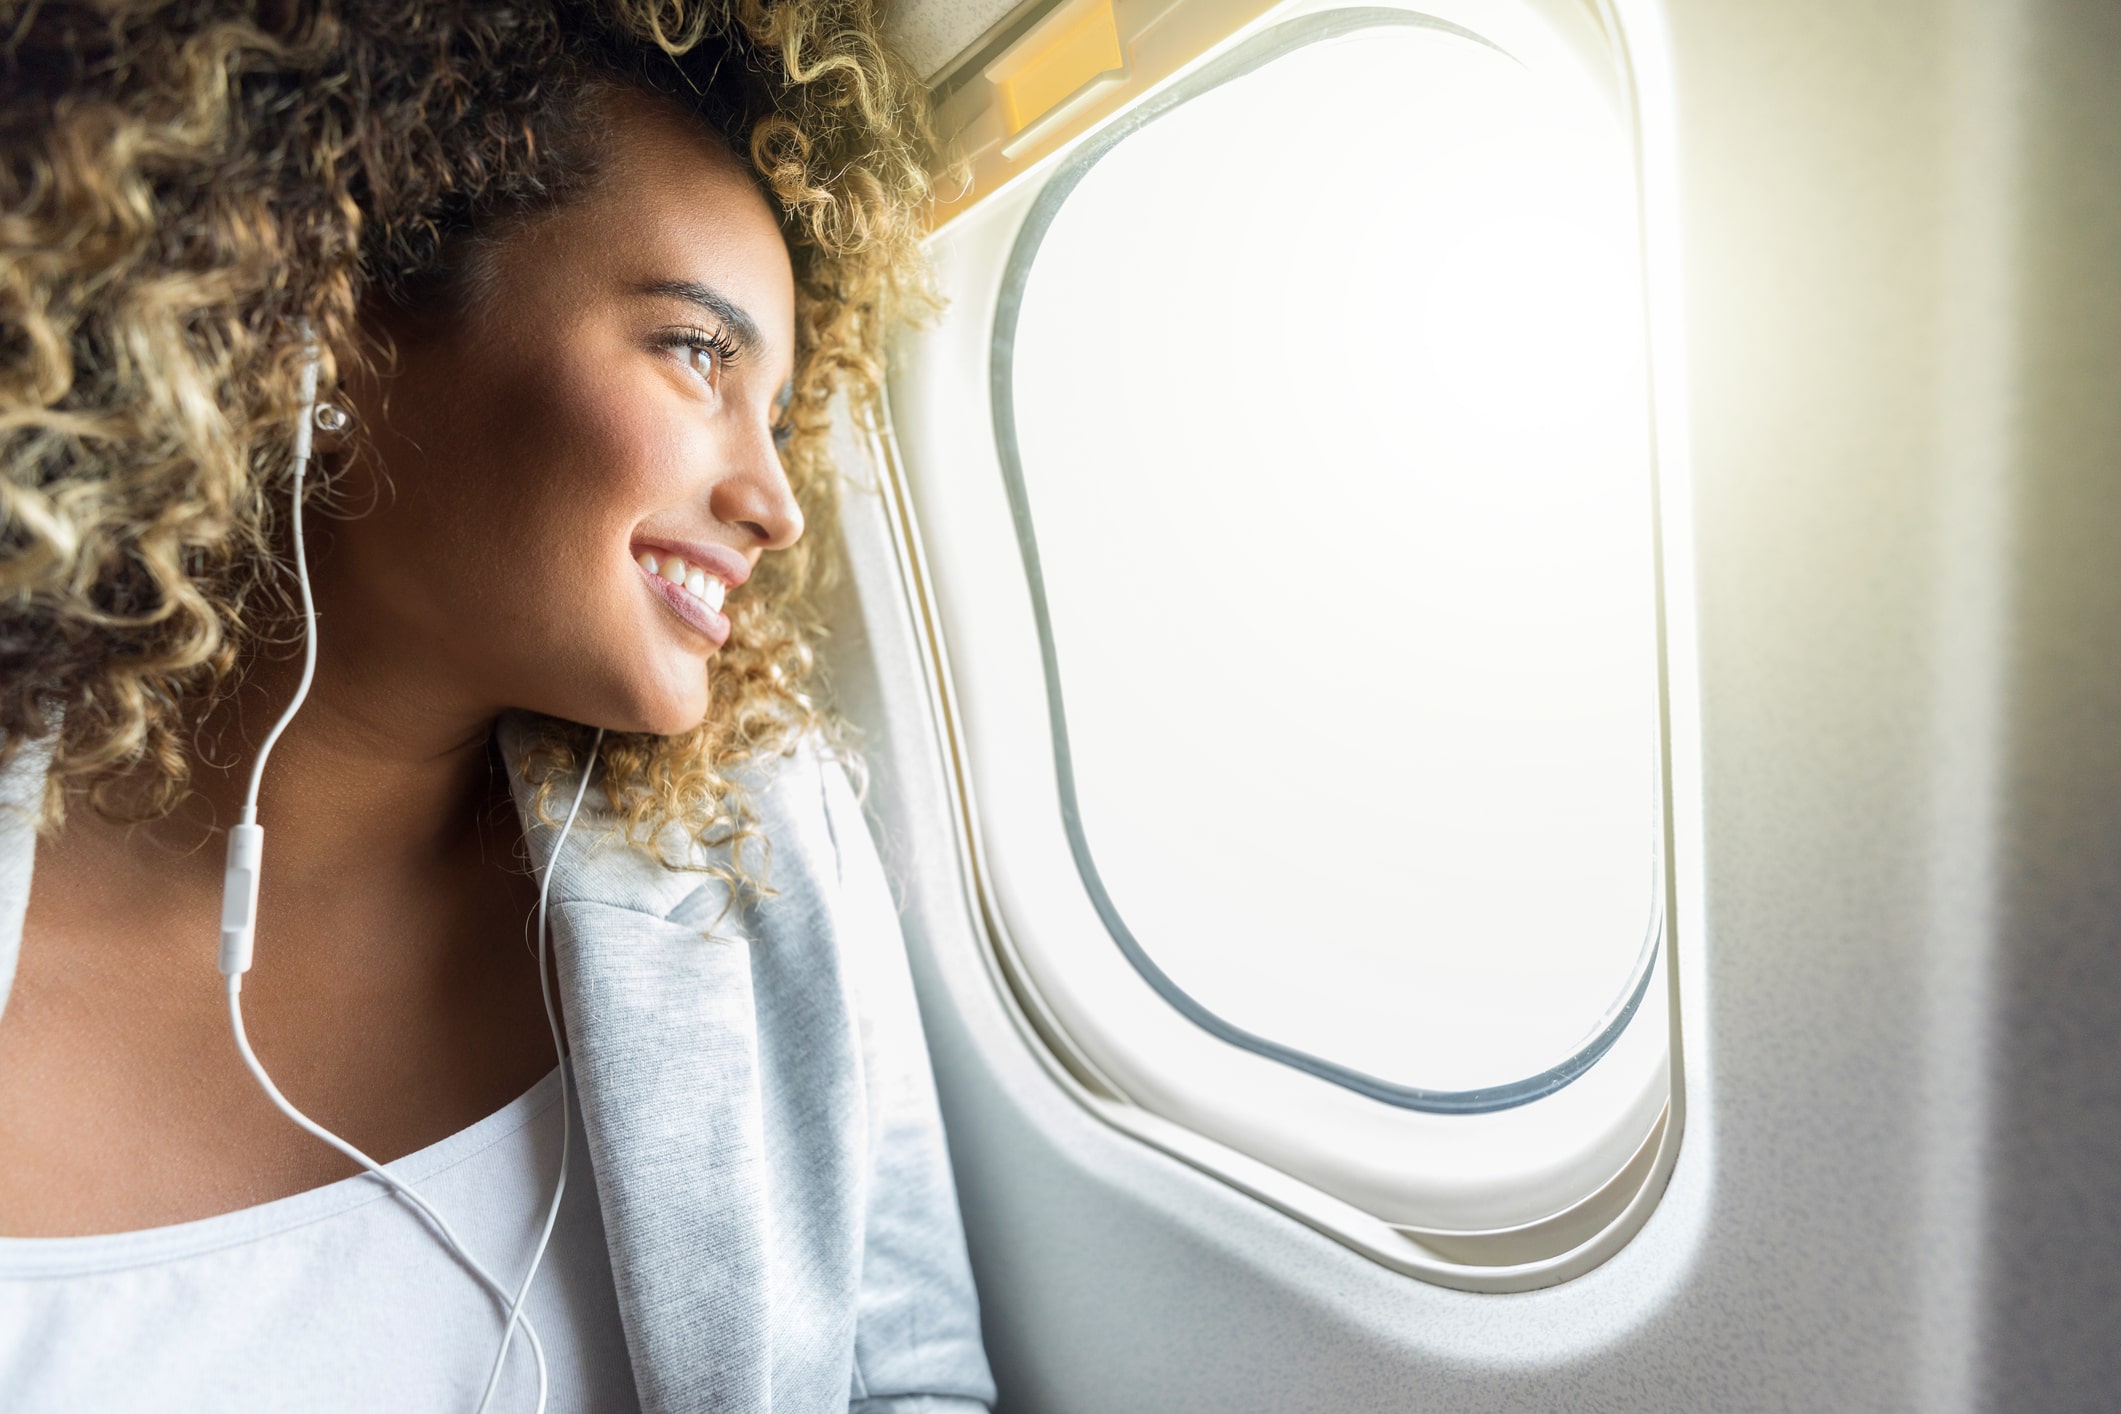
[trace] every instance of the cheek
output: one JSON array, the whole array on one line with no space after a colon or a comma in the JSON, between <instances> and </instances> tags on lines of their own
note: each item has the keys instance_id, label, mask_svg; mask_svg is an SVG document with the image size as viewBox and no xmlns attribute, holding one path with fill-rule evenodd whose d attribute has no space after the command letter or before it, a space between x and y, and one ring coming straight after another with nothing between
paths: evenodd
<instances>
[{"instance_id":1,"label":"cheek","mask_svg":"<svg viewBox=\"0 0 2121 1414\"><path fill-rule=\"evenodd\" d=\"M402 401L388 472L396 487L377 514L345 522L334 570L340 623L368 627L362 637L387 654L418 653L422 671L443 676L472 699L633 730L682 731L705 709L705 666L697 655L673 651L664 609L644 593L630 551L631 536L646 518L705 524L705 467L713 460L701 422L648 356L619 349L589 347L583 354L487 365L478 377L421 380L427 396ZM697 520L684 509L697 498Z\"/></svg>"},{"instance_id":2,"label":"cheek","mask_svg":"<svg viewBox=\"0 0 2121 1414\"><path fill-rule=\"evenodd\" d=\"M653 507L682 494L682 430L670 415L671 398L650 369L586 361L576 365L549 365L519 383L502 414L507 444L501 457L503 482L493 491L523 513L578 522L591 531L619 518L629 526Z\"/></svg>"},{"instance_id":3,"label":"cheek","mask_svg":"<svg viewBox=\"0 0 2121 1414\"><path fill-rule=\"evenodd\" d=\"M621 729L673 732L688 729L706 708L706 667L696 654L674 650L661 606L643 592L631 552L632 535L651 515L684 523L683 506L698 496L700 524L707 515L698 469L710 454L696 420L652 365L638 358L631 367L580 367L527 381L510 440L516 483L507 490L507 539L539 548L504 577L511 589L497 609L519 625L510 676L539 697L518 704ZM558 688L549 666L560 659L571 664L568 695L544 698Z\"/></svg>"},{"instance_id":4,"label":"cheek","mask_svg":"<svg viewBox=\"0 0 2121 1414\"><path fill-rule=\"evenodd\" d=\"M686 440L679 401L646 358L608 356L547 360L523 368L466 420L483 424L482 449L461 468L437 468L457 485L458 503L442 519L458 542L432 548L475 573L481 620L530 654L607 638L637 596L630 539L642 519L685 498Z\"/></svg>"}]
</instances>

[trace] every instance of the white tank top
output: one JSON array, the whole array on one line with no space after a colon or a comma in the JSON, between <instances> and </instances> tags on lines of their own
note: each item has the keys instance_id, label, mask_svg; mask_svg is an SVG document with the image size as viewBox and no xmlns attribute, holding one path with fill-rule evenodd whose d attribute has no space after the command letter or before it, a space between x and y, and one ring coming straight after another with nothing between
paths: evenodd
<instances>
[{"instance_id":1,"label":"white tank top","mask_svg":"<svg viewBox=\"0 0 2121 1414\"><path fill-rule=\"evenodd\" d=\"M203 1220L134 1232L66 1238L0 1238L0 1404L11 1414L87 1414L148 1408L170 1414L303 1410L307 1414L368 1414L380 1410L473 1414L502 1329L499 1307L411 1211L363 1174L291 1197ZM558 1070L517 1100L464 1130L387 1166L417 1187L488 1269L510 1287L519 1281L542 1223L559 1162ZM579 1110L575 1108L568 1188L547 1254L526 1307L544 1344L549 1371L549 1411L638 1409ZM536 1403L535 1367L519 1330L493 1404L494 1414L530 1414Z\"/></svg>"}]
</instances>

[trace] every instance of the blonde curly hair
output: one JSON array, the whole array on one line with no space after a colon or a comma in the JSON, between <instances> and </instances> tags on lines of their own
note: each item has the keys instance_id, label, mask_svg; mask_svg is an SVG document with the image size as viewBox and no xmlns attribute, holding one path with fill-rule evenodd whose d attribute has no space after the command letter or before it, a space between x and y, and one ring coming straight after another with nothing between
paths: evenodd
<instances>
[{"instance_id":1,"label":"blonde curly hair","mask_svg":"<svg viewBox=\"0 0 2121 1414\"><path fill-rule=\"evenodd\" d=\"M0 740L0 759L58 727L42 823L53 830L77 793L108 815L168 812L188 791L186 735L286 621L286 579L275 557L307 322L331 362L363 358L356 317L373 300L423 305L452 296L478 240L579 190L595 160L578 135L599 90L628 85L684 104L749 160L780 217L797 280L794 393L781 428L784 465L813 534L763 563L712 671L708 717L685 735L607 735L601 785L631 838L742 844L751 827L738 769L826 725L810 686L818 626L809 607L838 490L825 445L836 391L864 419L878 406L887 325L933 307L919 244L937 157L924 85L882 42L875 0L0 0ZM544 800L587 754L586 728L544 720L525 766Z\"/></svg>"}]
</instances>

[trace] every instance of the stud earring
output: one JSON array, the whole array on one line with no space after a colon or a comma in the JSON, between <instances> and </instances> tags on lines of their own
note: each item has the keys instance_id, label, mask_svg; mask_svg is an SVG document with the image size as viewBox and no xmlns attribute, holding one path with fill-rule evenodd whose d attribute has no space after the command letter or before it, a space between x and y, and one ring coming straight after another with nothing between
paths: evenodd
<instances>
[{"instance_id":1,"label":"stud earring","mask_svg":"<svg viewBox=\"0 0 2121 1414\"><path fill-rule=\"evenodd\" d=\"M346 410L333 403L325 402L318 405L315 410L314 420L318 429L328 433L337 433L345 430L350 424L351 418Z\"/></svg>"}]
</instances>

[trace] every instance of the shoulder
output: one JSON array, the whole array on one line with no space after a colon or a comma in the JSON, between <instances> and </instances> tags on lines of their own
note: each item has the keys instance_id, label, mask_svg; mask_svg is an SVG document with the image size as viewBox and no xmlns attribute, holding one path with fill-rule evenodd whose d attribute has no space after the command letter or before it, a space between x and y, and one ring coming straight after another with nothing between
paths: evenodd
<instances>
[{"instance_id":1,"label":"shoulder","mask_svg":"<svg viewBox=\"0 0 2121 1414\"><path fill-rule=\"evenodd\" d=\"M916 1030L898 1020L913 1015L912 989L897 898L886 873L846 760L822 741L806 740L795 753L769 764L755 796L759 827L770 849L766 895L742 908L745 930L757 946L753 964L761 970L801 970L805 989L813 993L835 978L859 1020L866 1050L880 1043L921 1049ZM908 1036L883 1038L877 1027Z\"/></svg>"},{"instance_id":2,"label":"shoulder","mask_svg":"<svg viewBox=\"0 0 2121 1414\"><path fill-rule=\"evenodd\" d=\"M902 949L897 907L846 758L824 740L806 737L790 754L761 764L757 777L748 781L762 844L762 897L745 905L746 919L757 929L779 934L794 928L834 938L842 955L854 964L882 949L895 954Z\"/></svg>"},{"instance_id":3,"label":"shoulder","mask_svg":"<svg viewBox=\"0 0 2121 1414\"><path fill-rule=\"evenodd\" d=\"M777 893L783 888L783 873L792 872L813 883L844 883L851 862L858 866L864 854L873 852L846 758L822 738L812 733L798 740L788 752L750 764L736 778L751 800L758 830L770 851L764 882Z\"/></svg>"},{"instance_id":4,"label":"shoulder","mask_svg":"<svg viewBox=\"0 0 2121 1414\"><path fill-rule=\"evenodd\" d=\"M679 826L670 826L652 843L633 838L591 790L572 832L555 859L558 829L540 820L533 806L534 790L520 769L527 743L523 722L504 716L500 736L522 828L535 865L551 871L554 904L594 904L681 922L729 916L733 901L746 907L785 895L836 892L846 873L848 850L873 853L845 761L827 740L807 733L784 751L754 758L729 773L741 796L750 823L740 844L703 845ZM758 879L764 889L731 891L731 880L740 875ZM574 779L558 783L563 794L572 794Z\"/></svg>"},{"instance_id":5,"label":"shoulder","mask_svg":"<svg viewBox=\"0 0 2121 1414\"><path fill-rule=\"evenodd\" d=\"M10 991L30 891L31 871L37 842L36 829L54 739L17 742L11 758L0 758L0 1011L4 1011Z\"/></svg>"}]
</instances>

